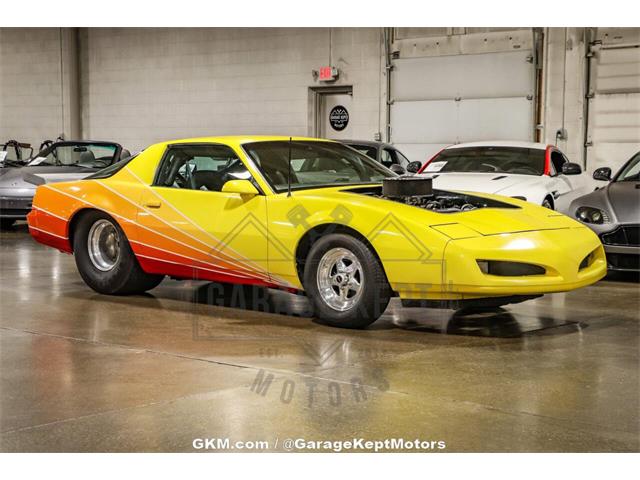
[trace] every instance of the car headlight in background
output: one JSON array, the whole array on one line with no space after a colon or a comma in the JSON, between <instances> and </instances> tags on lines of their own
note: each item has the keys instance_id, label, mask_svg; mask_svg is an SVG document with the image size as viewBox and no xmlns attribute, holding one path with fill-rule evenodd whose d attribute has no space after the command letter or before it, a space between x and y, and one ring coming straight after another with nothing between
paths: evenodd
<instances>
[{"instance_id":1,"label":"car headlight in background","mask_svg":"<svg viewBox=\"0 0 640 480\"><path fill-rule=\"evenodd\" d=\"M609 223L610 220L606 212L597 208L585 206L577 208L575 215L581 221L585 223L598 224Z\"/></svg>"}]
</instances>

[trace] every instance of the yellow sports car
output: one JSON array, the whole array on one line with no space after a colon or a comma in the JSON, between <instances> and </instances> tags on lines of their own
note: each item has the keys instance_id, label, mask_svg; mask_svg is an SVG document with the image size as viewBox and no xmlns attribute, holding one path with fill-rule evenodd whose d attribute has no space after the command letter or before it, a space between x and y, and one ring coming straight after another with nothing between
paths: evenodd
<instances>
[{"instance_id":1,"label":"yellow sports car","mask_svg":"<svg viewBox=\"0 0 640 480\"><path fill-rule=\"evenodd\" d=\"M81 276L92 289L104 294L133 294L156 287L165 275L180 279L195 279L259 285L306 293L313 305L316 317L331 325L354 328L367 326L381 315L392 296L399 296L404 303L455 308L467 305L493 306L526 300L546 293L572 290L594 283L606 274L606 262L600 241L590 229L565 216L530 203L506 197L434 190L428 178L399 176L364 155L337 142L306 138L238 136L190 139L156 144L129 160L117 163L81 181L40 185L37 190L28 220L31 235L38 241L74 255Z\"/></svg>"}]
</instances>

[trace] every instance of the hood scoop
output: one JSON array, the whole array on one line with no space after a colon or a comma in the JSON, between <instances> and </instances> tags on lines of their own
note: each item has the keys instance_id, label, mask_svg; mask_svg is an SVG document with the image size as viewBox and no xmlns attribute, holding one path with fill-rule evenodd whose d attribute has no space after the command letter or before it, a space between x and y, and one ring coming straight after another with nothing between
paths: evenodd
<instances>
[{"instance_id":1,"label":"hood scoop","mask_svg":"<svg viewBox=\"0 0 640 480\"><path fill-rule=\"evenodd\" d=\"M501 175L496 177L495 177L491 179L492 181L499 180L500 180L508 177L505 175Z\"/></svg>"}]
</instances>

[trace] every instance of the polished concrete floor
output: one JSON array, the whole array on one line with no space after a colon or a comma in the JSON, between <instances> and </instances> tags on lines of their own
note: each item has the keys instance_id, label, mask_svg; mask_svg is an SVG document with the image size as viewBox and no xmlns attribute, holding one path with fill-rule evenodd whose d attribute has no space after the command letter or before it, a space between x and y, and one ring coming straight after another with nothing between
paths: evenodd
<instances>
[{"instance_id":1,"label":"polished concrete floor","mask_svg":"<svg viewBox=\"0 0 640 480\"><path fill-rule=\"evenodd\" d=\"M470 314L441 310L403 309L394 300L383 317L367 331L340 330L323 326L309 318L305 298L257 289L235 289L197 282L165 281L148 295L124 298L97 295L81 282L72 257L35 244L21 224L13 231L0 233L0 451L193 451L194 438L227 438L231 441L267 441L271 450L284 451L287 439L334 441L357 438L444 441L447 451L638 451L640 447L639 283L635 277L614 277L579 291L551 296L489 312Z\"/></svg>"}]
</instances>

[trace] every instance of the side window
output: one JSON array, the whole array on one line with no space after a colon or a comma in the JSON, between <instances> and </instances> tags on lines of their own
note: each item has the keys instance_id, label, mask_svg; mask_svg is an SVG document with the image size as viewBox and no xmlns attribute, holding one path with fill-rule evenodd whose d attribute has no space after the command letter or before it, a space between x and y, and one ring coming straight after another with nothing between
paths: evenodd
<instances>
[{"instance_id":1,"label":"side window","mask_svg":"<svg viewBox=\"0 0 640 480\"><path fill-rule=\"evenodd\" d=\"M158 172L154 185L166 187L207 191L221 191L223 186L227 181L237 179L250 179L251 175L244 165L231 148L223 145L215 145L182 145L170 146L165 153Z\"/></svg>"},{"instance_id":2,"label":"side window","mask_svg":"<svg viewBox=\"0 0 640 480\"><path fill-rule=\"evenodd\" d=\"M397 163L395 159L390 150L386 148L382 150L381 155L381 162L384 166L388 167L395 163Z\"/></svg>"},{"instance_id":3,"label":"side window","mask_svg":"<svg viewBox=\"0 0 640 480\"><path fill-rule=\"evenodd\" d=\"M555 174L561 173L562 171L562 167L567 161L566 159L561 152L554 150L551 153L551 161L554 171L555 169Z\"/></svg>"}]
</instances>

